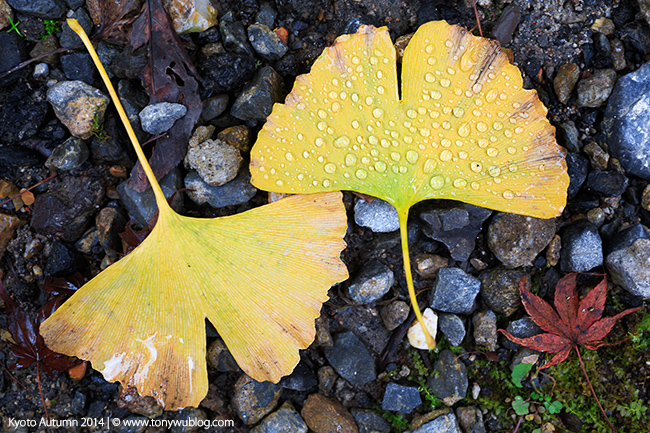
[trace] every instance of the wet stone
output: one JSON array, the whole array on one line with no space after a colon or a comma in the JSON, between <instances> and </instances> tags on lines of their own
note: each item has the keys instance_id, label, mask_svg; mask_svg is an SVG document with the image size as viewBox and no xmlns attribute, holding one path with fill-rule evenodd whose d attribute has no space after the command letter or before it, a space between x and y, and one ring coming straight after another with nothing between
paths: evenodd
<instances>
[{"instance_id":1,"label":"wet stone","mask_svg":"<svg viewBox=\"0 0 650 433\"><path fill-rule=\"evenodd\" d=\"M20 226L22 224L20 219L17 217L12 215L8 215L0 212L0 259L3 255L9 242L13 237L16 231Z\"/></svg>"},{"instance_id":2,"label":"wet stone","mask_svg":"<svg viewBox=\"0 0 650 433\"><path fill-rule=\"evenodd\" d=\"M429 300L431 308L445 312L457 314L468 314L472 312L475 306L475 299L479 292L481 284L480 280L468 274L459 268L442 268L439 272L434 284Z\"/></svg>"},{"instance_id":3,"label":"wet stone","mask_svg":"<svg viewBox=\"0 0 650 433\"><path fill-rule=\"evenodd\" d=\"M279 385L285 389L288 389L296 391L301 391L305 392L314 390L318 384L318 380L316 375L310 367L303 363L299 363L290 375L283 377L279 383Z\"/></svg>"},{"instance_id":4,"label":"wet stone","mask_svg":"<svg viewBox=\"0 0 650 433\"><path fill-rule=\"evenodd\" d=\"M147 429L146 425L147 425L148 420L146 417L135 415L130 415L123 419L125 420L116 429L117 433L144 433Z\"/></svg>"},{"instance_id":5,"label":"wet stone","mask_svg":"<svg viewBox=\"0 0 650 433\"><path fill-rule=\"evenodd\" d=\"M512 321L506 326L505 330L515 337L520 338L529 338L542 332L541 328L529 317L525 317L520 319ZM502 338L503 346L509 349L516 349L520 346L506 338Z\"/></svg>"},{"instance_id":6,"label":"wet stone","mask_svg":"<svg viewBox=\"0 0 650 433\"><path fill-rule=\"evenodd\" d=\"M317 374L318 378L318 387L320 391L326 394L330 393L333 387L338 376L335 370L330 366L324 366L319 369Z\"/></svg>"},{"instance_id":7,"label":"wet stone","mask_svg":"<svg viewBox=\"0 0 650 433\"><path fill-rule=\"evenodd\" d=\"M560 66L553 82L554 89L559 101L563 104L567 104L570 97L580 76L580 68L574 63L568 63Z\"/></svg>"},{"instance_id":8,"label":"wet stone","mask_svg":"<svg viewBox=\"0 0 650 433\"><path fill-rule=\"evenodd\" d=\"M608 252L611 252L629 247L638 239L646 239L650 240L650 230L643 225L638 223L618 232L609 243Z\"/></svg>"},{"instance_id":9,"label":"wet stone","mask_svg":"<svg viewBox=\"0 0 650 433\"><path fill-rule=\"evenodd\" d=\"M521 16L521 10L515 4L510 4L504 8L493 28L490 35L495 39L499 41L501 45L505 47L511 42L513 34L517 27Z\"/></svg>"},{"instance_id":10,"label":"wet stone","mask_svg":"<svg viewBox=\"0 0 650 433\"><path fill-rule=\"evenodd\" d=\"M218 53L210 56L200 67L199 71L203 79L203 87L208 94L220 94L234 91L238 89L250 80L253 76L255 69L255 62L251 56L231 53Z\"/></svg>"},{"instance_id":11,"label":"wet stone","mask_svg":"<svg viewBox=\"0 0 650 433\"><path fill-rule=\"evenodd\" d=\"M89 139L95 129L97 124L102 124L104 116L109 100L106 96L97 89L81 81L63 81L52 86L47 93L47 100L52 106L57 117L70 131L73 136L83 139Z\"/></svg>"},{"instance_id":12,"label":"wet stone","mask_svg":"<svg viewBox=\"0 0 650 433\"><path fill-rule=\"evenodd\" d=\"M334 432L341 433L357 433L359 431L353 418L349 411L339 402L328 398L320 394L312 394L306 400L302 410L301 414L309 429L316 433L330 433Z\"/></svg>"},{"instance_id":13,"label":"wet stone","mask_svg":"<svg viewBox=\"0 0 650 433\"><path fill-rule=\"evenodd\" d=\"M382 416L371 410L367 409L362 409L354 408L350 411L358 427L360 433L390 433L390 425Z\"/></svg>"},{"instance_id":14,"label":"wet stone","mask_svg":"<svg viewBox=\"0 0 650 433\"><path fill-rule=\"evenodd\" d=\"M67 242L74 242L83 234L88 224L90 217L94 212L104 196L104 191L99 181L86 177L65 177L57 187L50 192L37 196L34 206L31 224L34 229L39 232L56 236Z\"/></svg>"},{"instance_id":15,"label":"wet stone","mask_svg":"<svg viewBox=\"0 0 650 433\"><path fill-rule=\"evenodd\" d=\"M606 264L613 282L627 290L635 296L645 299L650 299L650 240L646 238L639 238L630 245L616 249L607 255Z\"/></svg>"},{"instance_id":16,"label":"wet stone","mask_svg":"<svg viewBox=\"0 0 650 433\"><path fill-rule=\"evenodd\" d=\"M149 105L142 110L139 114L142 129L147 132L153 135L159 135L171 129L175 122L187 114L187 107L181 104L165 102L161 102L155 104Z\"/></svg>"},{"instance_id":17,"label":"wet stone","mask_svg":"<svg viewBox=\"0 0 650 433\"><path fill-rule=\"evenodd\" d=\"M257 426L251 430L251 433L307 433L308 429L306 424L303 419L293 406L290 401L286 401L278 410L269 415Z\"/></svg>"},{"instance_id":18,"label":"wet stone","mask_svg":"<svg viewBox=\"0 0 650 433\"><path fill-rule=\"evenodd\" d=\"M45 269L45 273L47 276L60 277L69 275L76 271L78 266L76 262L77 258L75 253L69 249L63 244L57 241L52 244L48 257L48 260Z\"/></svg>"},{"instance_id":19,"label":"wet stone","mask_svg":"<svg viewBox=\"0 0 650 433\"><path fill-rule=\"evenodd\" d=\"M507 213L500 213L493 218L488 229L488 245L490 249L506 268L514 268L530 264L535 258L548 244L555 233L556 223L555 219L543 219Z\"/></svg>"},{"instance_id":20,"label":"wet stone","mask_svg":"<svg viewBox=\"0 0 650 433\"><path fill-rule=\"evenodd\" d=\"M98 232L96 227L92 227L85 232L82 236L74 245L76 250L81 253L84 254L99 253L101 250L99 245L99 241Z\"/></svg>"},{"instance_id":21,"label":"wet stone","mask_svg":"<svg viewBox=\"0 0 650 433\"><path fill-rule=\"evenodd\" d=\"M170 433L195 433L203 430L203 427L199 429L199 426L205 426L208 418L204 410L192 407L188 407L176 413L173 417L173 420L179 421L179 424L172 426L169 430Z\"/></svg>"},{"instance_id":22,"label":"wet stone","mask_svg":"<svg viewBox=\"0 0 650 433\"><path fill-rule=\"evenodd\" d=\"M269 66L265 66L256 73L253 79L242 91L235 101L231 110L231 114L235 117L242 120L263 121L270 115L274 104L282 100L282 90L283 84L282 79L273 68Z\"/></svg>"},{"instance_id":23,"label":"wet stone","mask_svg":"<svg viewBox=\"0 0 650 433\"><path fill-rule=\"evenodd\" d=\"M212 207L217 208L245 203L253 197L257 193L257 189L250 183L250 174L247 169L243 169L239 175L229 182L221 186L211 186L204 182L197 172L191 171L185 178L184 182L186 188L193 190L188 192L188 196L197 204L209 203Z\"/></svg>"},{"instance_id":24,"label":"wet stone","mask_svg":"<svg viewBox=\"0 0 650 433\"><path fill-rule=\"evenodd\" d=\"M374 360L368 350L358 337L351 332L344 332L334 336L334 346L324 348L325 357L338 374L353 385L360 386L376 379Z\"/></svg>"},{"instance_id":25,"label":"wet stone","mask_svg":"<svg viewBox=\"0 0 650 433\"><path fill-rule=\"evenodd\" d=\"M61 32L59 38L59 42L62 47L69 48L73 48L83 43L77 35L70 27L64 19L61 25ZM80 8L68 14L66 18L71 18L76 19L81 26L88 35L92 35L93 23L85 8ZM97 71L93 64L91 59L92 71ZM92 82L87 83L92 85Z\"/></svg>"},{"instance_id":26,"label":"wet stone","mask_svg":"<svg viewBox=\"0 0 650 433\"><path fill-rule=\"evenodd\" d=\"M622 195L625 191L628 185L628 178L623 174L616 171L591 171L587 178L587 186L593 191L605 197L613 197Z\"/></svg>"},{"instance_id":27,"label":"wet stone","mask_svg":"<svg viewBox=\"0 0 650 433\"><path fill-rule=\"evenodd\" d=\"M423 278L434 278L437 274L440 269L448 266L449 260L445 257L433 254L418 254L414 259L414 263L416 268L416 272Z\"/></svg>"},{"instance_id":28,"label":"wet stone","mask_svg":"<svg viewBox=\"0 0 650 433\"><path fill-rule=\"evenodd\" d=\"M596 227L592 224L584 220L575 223L565 229L562 238L562 245L560 266L563 272L585 272L603 264L603 260L602 241Z\"/></svg>"},{"instance_id":29,"label":"wet stone","mask_svg":"<svg viewBox=\"0 0 650 433\"><path fill-rule=\"evenodd\" d=\"M38 41L34 47L30 52L30 57L34 58L39 56L53 51L61 47L55 35L49 35L44 39ZM53 54L40 59L44 62L53 67L57 67L60 58L60 54Z\"/></svg>"},{"instance_id":30,"label":"wet stone","mask_svg":"<svg viewBox=\"0 0 650 433\"><path fill-rule=\"evenodd\" d=\"M259 382L243 374L234 386L234 395L232 401L236 415L247 425L251 425L256 423L273 410L276 406L281 395L282 389L281 387L270 382Z\"/></svg>"},{"instance_id":31,"label":"wet stone","mask_svg":"<svg viewBox=\"0 0 650 433\"><path fill-rule=\"evenodd\" d=\"M635 175L650 181L650 160L647 156L650 152L650 108L650 62L647 62L636 71L621 77L618 81L608 103L603 121L603 129L611 155L619 160L621 165L627 173Z\"/></svg>"},{"instance_id":32,"label":"wet stone","mask_svg":"<svg viewBox=\"0 0 650 433\"><path fill-rule=\"evenodd\" d=\"M217 24L217 9L209 2L193 0L163 0L163 6L171 19L174 30L178 33L202 32Z\"/></svg>"},{"instance_id":33,"label":"wet stone","mask_svg":"<svg viewBox=\"0 0 650 433\"><path fill-rule=\"evenodd\" d=\"M462 430L466 433L485 433L486 431L482 413L479 408L472 406L458 407L455 412L459 424Z\"/></svg>"},{"instance_id":34,"label":"wet stone","mask_svg":"<svg viewBox=\"0 0 650 433\"><path fill-rule=\"evenodd\" d=\"M206 359L209 366L221 372L226 372L239 371L240 369L237 363L225 344L221 339L217 339L208 346Z\"/></svg>"},{"instance_id":35,"label":"wet stone","mask_svg":"<svg viewBox=\"0 0 650 433\"><path fill-rule=\"evenodd\" d=\"M598 170L606 170L608 165L609 159L609 154L603 150L604 149L595 142L591 142L583 147L584 153L588 155L590 164L593 169Z\"/></svg>"},{"instance_id":36,"label":"wet stone","mask_svg":"<svg viewBox=\"0 0 650 433\"><path fill-rule=\"evenodd\" d=\"M240 54L244 54L250 56L254 54L248 42L248 38L246 34L246 31L242 23L233 20L232 12L229 12L222 17L219 23L219 28L224 47L229 51Z\"/></svg>"},{"instance_id":37,"label":"wet stone","mask_svg":"<svg viewBox=\"0 0 650 433\"><path fill-rule=\"evenodd\" d=\"M37 91L30 90L26 84L21 80L15 85L4 89L0 89L0 121L0 142L5 143L12 143L24 140L33 137L38 133L40 128L46 117L48 108L42 93ZM0 31L0 35L4 34Z\"/></svg>"},{"instance_id":38,"label":"wet stone","mask_svg":"<svg viewBox=\"0 0 650 433\"><path fill-rule=\"evenodd\" d=\"M0 74L5 72L19 65L24 59L24 43L16 32L8 33L3 30L0 34L0 58L2 58L2 62L0 64ZM0 87L7 86L16 82L20 77L24 75L25 71L16 71L0 79Z\"/></svg>"},{"instance_id":39,"label":"wet stone","mask_svg":"<svg viewBox=\"0 0 650 433\"><path fill-rule=\"evenodd\" d=\"M39 63L34 66L34 70L33 74L34 78L40 79L46 77L49 73L49 68L48 64L43 62L44 63Z\"/></svg>"},{"instance_id":40,"label":"wet stone","mask_svg":"<svg viewBox=\"0 0 650 433\"><path fill-rule=\"evenodd\" d=\"M374 232L378 233L391 232L399 229L399 225L398 214L394 207L389 203L380 199L376 198L369 203L362 199L358 199L354 207L355 219L356 224L360 226L369 228Z\"/></svg>"},{"instance_id":41,"label":"wet stone","mask_svg":"<svg viewBox=\"0 0 650 433\"><path fill-rule=\"evenodd\" d=\"M594 208L587 212L587 220L594 225L599 228L603 225L607 217L607 215L603 209L598 207Z\"/></svg>"},{"instance_id":42,"label":"wet stone","mask_svg":"<svg viewBox=\"0 0 650 433\"><path fill-rule=\"evenodd\" d=\"M420 219L426 223L423 228L425 235L437 241L443 242L449 250L452 258L459 261L466 261L474 249L476 237L482 228L482 223L491 215L492 211L472 205L448 201L436 201L435 205L424 206L419 215Z\"/></svg>"},{"instance_id":43,"label":"wet stone","mask_svg":"<svg viewBox=\"0 0 650 433\"><path fill-rule=\"evenodd\" d=\"M209 186L221 186L235 178L242 164L243 160L239 152L235 147L223 143L219 140L212 140L210 139L188 149L185 159L185 163L187 167L194 169Z\"/></svg>"},{"instance_id":44,"label":"wet stone","mask_svg":"<svg viewBox=\"0 0 650 433\"><path fill-rule=\"evenodd\" d=\"M77 80L82 81L90 85L92 85L98 76L97 72L91 57L86 53L74 53L61 56L60 60L65 77L69 80Z\"/></svg>"},{"instance_id":45,"label":"wet stone","mask_svg":"<svg viewBox=\"0 0 650 433\"><path fill-rule=\"evenodd\" d=\"M486 305L495 312L503 315L507 317L511 316L521 305L519 288L521 279L528 276L528 273L520 270L496 269L491 269L482 272L479 276L481 283L481 296ZM526 288L530 290L530 277L526 281Z\"/></svg>"},{"instance_id":46,"label":"wet stone","mask_svg":"<svg viewBox=\"0 0 650 433\"><path fill-rule=\"evenodd\" d=\"M456 418L453 413L443 415L439 416L432 421L428 422L413 430L411 433L463 433L459 426Z\"/></svg>"},{"instance_id":47,"label":"wet stone","mask_svg":"<svg viewBox=\"0 0 650 433\"><path fill-rule=\"evenodd\" d=\"M407 318L410 311L410 306L406 302L397 300L398 301L394 301L382 308L380 313L383 321L388 331L392 331L402 324Z\"/></svg>"},{"instance_id":48,"label":"wet stone","mask_svg":"<svg viewBox=\"0 0 650 433\"><path fill-rule=\"evenodd\" d=\"M560 145L566 148L569 152L576 153L580 151L579 132L575 125L574 121L569 121L559 125L556 131L557 140Z\"/></svg>"},{"instance_id":49,"label":"wet stone","mask_svg":"<svg viewBox=\"0 0 650 433\"><path fill-rule=\"evenodd\" d=\"M567 192L568 197L571 198L576 195L586 179L589 168L589 161L582 155L575 153L568 153L566 157L567 167L568 175L569 173L570 183Z\"/></svg>"},{"instance_id":50,"label":"wet stone","mask_svg":"<svg viewBox=\"0 0 650 433\"><path fill-rule=\"evenodd\" d=\"M286 53L288 49L287 47L277 34L264 24L254 24L248 27L248 38L255 51L264 59L270 61L274 61L279 59Z\"/></svg>"},{"instance_id":51,"label":"wet stone","mask_svg":"<svg viewBox=\"0 0 650 433\"><path fill-rule=\"evenodd\" d=\"M79 168L88 158L89 154L89 149L83 140L75 137L72 137L67 140L55 148L50 156L45 163L45 166L53 170L71 170Z\"/></svg>"},{"instance_id":52,"label":"wet stone","mask_svg":"<svg viewBox=\"0 0 650 433\"><path fill-rule=\"evenodd\" d=\"M66 8L64 3L60 0L8 0L9 5L16 11L21 12L27 15L43 19L49 19L54 20L62 18L64 16Z\"/></svg>"},{"instance_id":53,"label":"wet stone","mask_svg":"<svg viewBox=\"0 0 650 433\"><path fill-rule=\"evenodd\" d=\"M108 254L117 251L121 251L121 238L119 237L119 233L123 232L127 221L120 211L112 207L106 207L100 211L96 218L96 226L98 230L98 241Z\"/></svg>"},{"instance_id":54,"label":"wet stone","mask_svg":"<svg viewBox=\"0 0 650 433\"><path fill-rule=\"evenodd\" d=\"M0 31L11 24L9 18L14 18L11 7L8 4L6 0L0 0Z\"/></svg>"},{"instance_id":55,"label":"wet stone","mask_svg":"<svg viewBox=\"0 0 650 433\"><path fill-rule=\"evenodd\" d=\"M386 388L382 402L382 410L394 411L409 414L423 402L417 387L404 386L393 383L389 383Z\"/></svg>"},{"instance_id":56,"label":"wet stone","mask_svg":"<svg viewBox=\"0 0 650 433\"><path fill-rule=\"evenodd\" d=\"M267 26L269 28L273 28L274 26L277 13L273 6L273 2L269 1L262 1L260 4L260 11L256 14L255 21L260 24Z\"/></svg>"},{"instance_id":57,"label":"wet stone","mask_svg":"<svg viewBox=\"0 0 650 433\"><path fill-rule=\"evenodd\" d=\"M126 409L133 413L141 415L147 418L154 418L160 416L163 411L162 407L158 405L156 400L150 396L140 396L135 388L133 387L124 390L120 384L120 394L117 401L117 406L121 409Z\"/></svg>"},{"instance_id":58,"label":"wet stone","mask_svg":"<svg viewBox=\"0 0 650 433\"><path fill-rule=\"evenodd\" d=\"M460 345L464 339L466 334L466 329L463 320L458 316L454 314L442 313L439 316L439 329L445 336L452 347L456 347Z\"/></svg>"},{"instance_id":59,"label":"wet stone","mask_svg":"<svg viewBox=\"0 0 650 433\"><path fill-rule=\"evenodd\" d=\"M348 287L348 292L351 298L358 304L367 304L378 301L390 290L394 283L394 274L390 268L378 261L374 261L366 265L356 277L352 281Z\"/></svg>"},{"instance_id":60,"label":"wet stone","mask_svg":"<svg viewBox=\"0 0 650 433\"><path fill-rule=\"evenodd\" d=\"M611 41L611 54L612 62L614 70L618 72L626 68L627 62L625 56L625 50L624 45L619 38L613 38Z\"/></svg>"},{"instance_id":61,"label":"wet stone","mask_svg":"<svg viewBox=\"0 0 650 433\"><path fill-rule=\"evenodd\" d=\"M497 347L497 319L495 313L490 310L476 312L472 319L474 330L473 336L477 345L485 347L490 351L496 351Z\"/></svg>"},{"instance_id":62,"label":"wet stone","mask_svg":"<svg viewBox=\"0 0 650 433\"><path fill-rule=\"evenodd\" d=\"M582 107L588 107L595 108L599 107L606 102L613 90L617 77L616 72L612 69L597 69L592 76L582 79L578 84L578 105Z\"/></svg>"},{"instance_id":63,"label":"wet stone","mask_svg":"<svg viewBox=\"0 0 650 433\"><path fill-rule=\"evenodd\" d=\"M462 399L466 397L468 385L467 371L465 365L460 361L455 359L456 355L452 352L448 350L441 351L437 362L434 367L435 374L430 377L428 381L428 385L432 392L442 400L445 405L451 406Z\"/></svg>"},{"instance_id":64,"label":"wet stone","mask_svg":"<svg viewBox=\"0 0 650 433\"><path fill-rule=\"evenodd\" d=\"M129 215L133 216L140 227L147 227L157 208L155 197L151 188L141 192L135 191L127 187L128 180L118 185L117 190L121 200ZM160 185L164 194L167 198L171 197L175 192L182 188L182 181L179 170L174 169L160 181ZM181 211L183 203L182 194L177 194L171 206L177 211Z\"/></svg>"},{"instance_id":65,"label":"wet stone","mask_svg":"<svg viewBox=\"0 0 650 433\"><path fill-rule=\"evenodd\" d=\"M214 119L220 115L226 110L229 99L227 94L223 94L221 95L213 96L203 101L203 108L201 113L200 120L204 122L208 122Z\"/></svg>"},{"instance_id":66,"label":"wet stone","mask_svg":"<svg viewBox=\"0 0 650 433\"><path fill-rule=\"evenodd\" d=\"M225 143L233 146L238 149L241 153L246 154L250 152L253 142L252 132L250 128L244 125L238 125L229 127L218 133L217 138Z\"/></svg>"}]
</instances>

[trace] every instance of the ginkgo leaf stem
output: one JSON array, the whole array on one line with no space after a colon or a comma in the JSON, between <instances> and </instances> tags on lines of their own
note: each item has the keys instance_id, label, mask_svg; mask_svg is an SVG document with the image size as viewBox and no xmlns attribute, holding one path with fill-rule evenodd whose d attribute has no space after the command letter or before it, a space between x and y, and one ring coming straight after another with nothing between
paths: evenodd
<instances>
[{"instance_id":1,"label":"ginkgo leaf stem","mask_svg":"<svg viewBox=\"0 0 650 433\"><path fill-rule=\"evenodd\" d=\"M592 394L595 399L602 414L612 431L612 432L616 433L617 431L610 421L601 404L599 399L596 394L591 382L589 378L578 347L575 347L581 367L586 379Z\"/></svg>"},{"instance_id":2,"label":"ginkgo leaf stem","mask_svg":"<svg viewBox=\"0 0 650 433\"><path fill-rule=\"evenodd\" d=\"M426 327L420 310L418 304L415 292L411 268L408 244L408 227L407 223L409 210L407 206L406 210L398 211L400 230L401 243L404 266L405 276L407 283L408 291L411 304L412 305L417 319L424 333L429 349L435 349L436 345L435 339L431 335Z\"/></svg>"},{"instance_id":3,"label":"ginkgo leaf stem","mask_svg":"<svg viewBox=\"0 0 650 433\"><path fill-rule=\"evenodd\" d=\"M80 38L84 44L92 58L105 84L113 102L123 123L141 164L154 193L159 210L166 209L171 209L168 204L164 195L146 158L122 105L112 84L91 42L83 29L75 19L67 19L67 22L70 27ZM159 218L163 212L159 212Z\"/></svg>"}]
</instances>

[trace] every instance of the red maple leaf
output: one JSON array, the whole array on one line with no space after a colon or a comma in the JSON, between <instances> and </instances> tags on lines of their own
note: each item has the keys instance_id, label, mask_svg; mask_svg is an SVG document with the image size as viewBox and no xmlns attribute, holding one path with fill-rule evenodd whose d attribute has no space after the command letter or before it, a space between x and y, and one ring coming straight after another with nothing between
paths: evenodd
<instances>
[{"instance_id":1,"label":"red maple leaf","mask_svg":"<svg viewBox=\"0 0 650 433\"><path fill-rule=\"evenodd\" d=\"M573 349L578 350L578 345L594 350L601 346L609 344L602 341L612 329L616 322L621 318L640 309L641 307L629 309L612 317L601 318L603 313L607 294L607 282L606 277L580 301L576 285L577 273L571 273L560 280L556 286L554 303L556 310L539 297L533 294L525 288L525 277L520 283L520 291L523 305L533 321L546 332L527 338L517 338L503 330L499 330L509 339L518 344L539 351L557 354L541 368L546 368L564 361Z\"/></svg>"}]
</instances>

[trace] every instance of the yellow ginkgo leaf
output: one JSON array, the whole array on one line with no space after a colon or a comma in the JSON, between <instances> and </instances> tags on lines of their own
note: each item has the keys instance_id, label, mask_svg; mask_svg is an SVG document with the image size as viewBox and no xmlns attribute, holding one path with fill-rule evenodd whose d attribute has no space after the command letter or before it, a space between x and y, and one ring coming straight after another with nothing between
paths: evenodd
<instances>
[{"instance_id":1,"label":"yellow ginkgo leaf","mask_svg":"<svg viewBox=\"0 0 650 433\"><path fill-rule=\"evenodd\" d=\"M556 217L563 211L569 181L563 150L555 143L554 130L545 117L547 111L533 90L523 90L520 72L507 59L497 42L473 36L463 29L441 21L428 23L419 28L406 48L402 64L402 85L401 100L398 87L395 51L386 28L362 26L356 34L342 36L318 58L309 74L299 76L284 105L276 105L261 132L251 154L252 181L257 187L276 192L299 193L351 190L381 198L391 203L399 213L406 273L411 299L421 324L421 316L414 297L406 241L406 222L410 206L425 199L452 199L502 211L544 218Z\"/></svg>"},{"instance_id":2,"label":"yellow ginkgo leaf","mask_svg":"<svg viewBox=\"0 0 650 433\"><path fill-rule=\"evenodd\" d=\"M294 196L235 216L212 219L198 219L177 215L168 204L142 152L112 87L87 38L76 21L68 20L69 26L81 36L99 68L122 118L154 191L159 209L158 221L150 234L135 250L86 284L40 326L40 331L50 349L89 361L108 380L135 387L141 395L154 396L165 409L177 410L187 406L197 406L207 393L205 317L213 324L243 371L256 380L277 382L283 376L290 373L299 360L298 350L308 347L315 335L314 322L331 286L346 279L347 271L339 256L344 247L347 219L340 193Z\"/></svg>"}]
</instances>

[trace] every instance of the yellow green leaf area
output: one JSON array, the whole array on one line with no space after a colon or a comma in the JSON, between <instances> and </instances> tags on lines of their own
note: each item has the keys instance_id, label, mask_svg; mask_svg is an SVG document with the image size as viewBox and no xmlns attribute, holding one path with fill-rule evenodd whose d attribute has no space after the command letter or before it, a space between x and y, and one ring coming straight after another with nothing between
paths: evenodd
<instances>
[{"instance_id":1,"label":"yellow green leaf area","mask_svg":"<svg viewBox=\"0 0 650 433\"><path fill-rule=\"evenodd\" d=\"M473 36L462 28L441 21L427 23L419 28L406 48L402 64L402 100L398 91L395 51L386 28L362 27L356 34L342 36L316 60L309 74L299 76L284 105L277 104L261 132L252 153L251 167L253 182L259 188L277 192L303 193L340 190L351 190L386 199L402 214L412 205L424 199L452 199L502 211L544 218L556 217L564 208L569 180L563 151L555 142L554 129L545 118L547 111L533 90L523 90L520 71L509 63L497 42Z\"/></svg>"},{"instance_id":2,"label":"yellow green leaf area","mask_svg":"<svg viewBox=\"0 0 650 433\"><path fill-rule=\"evenodd\" d=\"M110 381L119 381L126 387L135 386L140 394L154 396L165 409L177 410L187 406L197 406L207 393L205 317L213 324L243 371L257 380L277 381L291 372L299 360L298 350L308 347L315 335L314 319L318 317L329 287L348 278L347 269L338 256L345 247L343 238L348 224L340 193L291 196L275 203L233 216L214 219L197 219L178 215L167 206L162 207L156 227L140 246L85 285L41 325L40 331L50 349L87 360Z\"/></svg>"}]
</instances>

